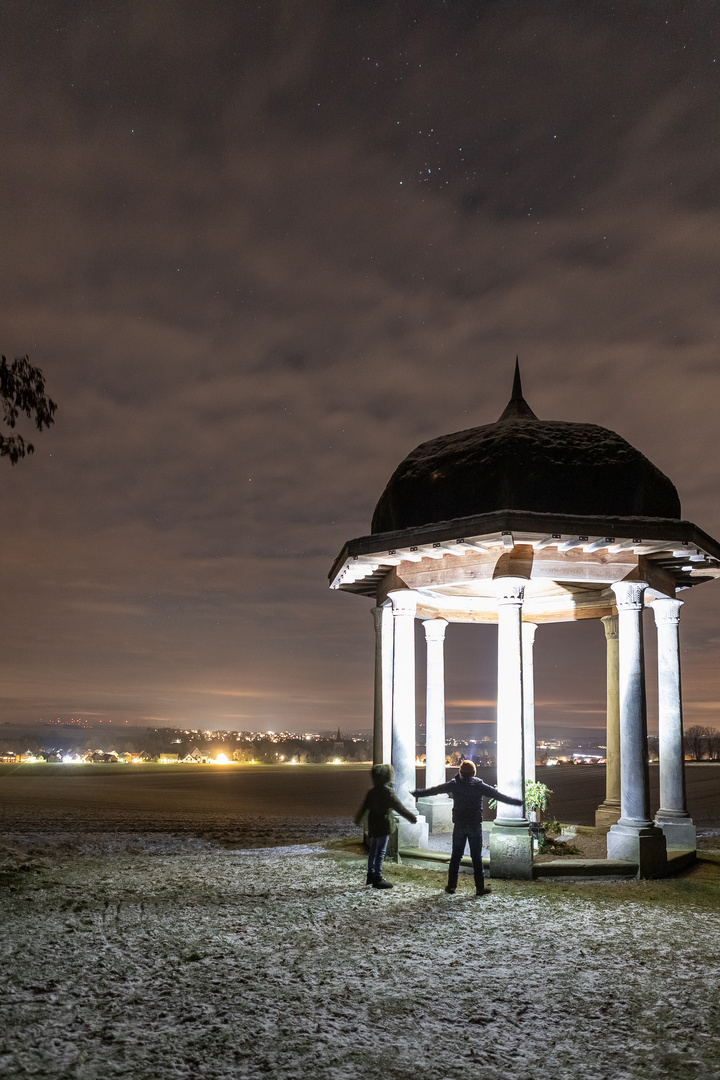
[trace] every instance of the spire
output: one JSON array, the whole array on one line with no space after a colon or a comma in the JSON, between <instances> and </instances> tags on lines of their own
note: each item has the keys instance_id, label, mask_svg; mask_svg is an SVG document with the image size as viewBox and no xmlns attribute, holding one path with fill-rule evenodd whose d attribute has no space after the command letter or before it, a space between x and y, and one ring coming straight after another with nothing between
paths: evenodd
<instances>
[{"instance_id":1,"label":"spire","mask_svg":"<svg viewBox=\"0 0 720 1080\"><path fill-rule=\"evenodd\" d=\"M523 395L519 365L519 357L516 355L516 360L511 399L500 417L498 423L511 420L531 420L537 418L524 399Z\"/></svg>"},{"instance_id":2,"label":"spire","mask_svg":"<svg viewBox=\"0 0 720 1080\"><path fill-rule=\"evenodd\" d=\"M519 357L516 353L516 360L511 400L523 400L521 380L519 365Z\"/></svg>"}]
</instances>

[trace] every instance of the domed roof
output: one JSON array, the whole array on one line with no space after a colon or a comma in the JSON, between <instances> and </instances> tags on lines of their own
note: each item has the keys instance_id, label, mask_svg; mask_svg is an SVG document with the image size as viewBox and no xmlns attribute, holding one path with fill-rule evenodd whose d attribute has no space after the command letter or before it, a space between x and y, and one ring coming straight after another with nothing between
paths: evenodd
<instances>
[{"instance_id":1,"label":"domed roof","mask_svg":"<svg viewBox=\"0 0 720 1080\"><path fill-rule=\"evenodd\" d=\"M372 533L398 530L504 510L604 517L637 517L680 518L680 501L673 483L642 454L619 435L598 425L539 420L524 400L517 363L511 400L497 422L437 438L420 445L397 467L374 511Z\"/></svg>"}]
</instances>

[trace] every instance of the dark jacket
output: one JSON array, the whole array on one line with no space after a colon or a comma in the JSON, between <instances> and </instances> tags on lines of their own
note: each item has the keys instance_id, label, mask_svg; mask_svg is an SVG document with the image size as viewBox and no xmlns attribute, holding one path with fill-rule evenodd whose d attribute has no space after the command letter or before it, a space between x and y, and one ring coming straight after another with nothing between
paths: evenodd
<instances>
[{"instance_id":1,"label":"dark jacket","mask_svg":"<svg viewBox=\"0 0 720 1080\"><path fill-rule=\"evenodd\" d=\"M413 796L420 797L447 794L453 801L453 821L455 826L470 831L479 831L482 826L482 797L494 798L499 801L513 805L523 805L523 801L504 795L475 776L464 776L459 774L447 783L430 788L412 792Z\"/></svg>"},{"instance_id":2,"label":"dark jacket","mask_svg":"<svg viewBox=\"0 0 720 1080\"><path fill-rule=\"evenodd\" d=\"M392 826L390 812L395 811L414 824L418 818L403 805L389 786L385 785L377 785L369 790L362 805L355 818L355 823L359 825L366 813L368 817L368 837L389 836Z\"/></svg>"}]
</instances>

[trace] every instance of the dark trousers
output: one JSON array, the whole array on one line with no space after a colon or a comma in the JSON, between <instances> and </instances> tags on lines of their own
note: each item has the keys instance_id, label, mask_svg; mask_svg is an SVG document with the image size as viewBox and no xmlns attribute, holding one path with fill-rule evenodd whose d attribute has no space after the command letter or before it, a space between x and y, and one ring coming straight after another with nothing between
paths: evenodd
<instances>
[{"instance_id":1,"label":"dark trousers","mask_svg":"<svg viewBox=\"0 0 720 1080\"><path fill-rule=\"evenodd\" d=\"M382 873L382 867L384 858L388 844L389 836L372 837L368 838L369 845L368 864L368 876L374 876L381 877Z\"/></svg>"},{"instance_id":2,"label":"dark trousers","mask_svg":"<svg viewBox=\"0 0 720 1080\"><path fill-rule=\"evenodd\" d=\"M467 842L469 846L473 867L476 889L484 888L484 875L482 859L482 827L469 829L463 826L455 825L453 830L451 855L448 872L448 885L454 889L457 885L460 862Z\"/></svg>"}]
</instances>

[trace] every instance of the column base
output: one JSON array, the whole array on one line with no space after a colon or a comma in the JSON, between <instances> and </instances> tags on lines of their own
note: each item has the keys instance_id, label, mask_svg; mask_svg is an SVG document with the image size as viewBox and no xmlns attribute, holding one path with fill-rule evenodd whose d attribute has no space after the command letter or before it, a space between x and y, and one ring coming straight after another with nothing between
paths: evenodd
<instances>
[{"instance_id":1,"label":"column base","mask_svg":"<svg viewBox=\"0 0 720 1080\"><path fill-rule=\"evenodd\" d=\"M621 815L620 800L606 800L596 809L595 816L595 829L608 831L611 826L617 823Z\"/></svg>"},{"instance_id":2,"label":"column base","mask_svg":"<svg viewBox=\"0 0 720 1080\"><path fill-rule=\"evenodd\" d=\"M513 826L501 825L496 822L490 834L489 844L490 852L490 878L532 880L533 842L528 824Z\"/></svg>"},{"instance_id":3,"label":"column base","mask_svg":"<svg viewBox=\"0 0 720 1080\"><path fill-rule=\"evenodd\" d=\"M695 824L687 813L677 814L672 811L664 811L660 809L656 815L655 823L664 833L668 849L697 850L697 836Z\"/></svg>"},{"instance_id":4,"label":"column base","mask_svg":"<svg viewBox=\"0 0 720 1080\"><path fill-rule=\"evenodd\" d=\"M423 815L418 815L417 823L413 824L405 819L401 817L398 822L397 839L398 848L427 848L429 831L427 822Z\"/></svg>"},{"instance_id":5,"label":"column base","mask_svg":"<svg viewBox=\"0 0 720 1080\"><path fill-rule=\"evenodd\" d=\"M452 802L447 795L437 795L435 796L422 797L417 800L418 813L424 817L428 824L429 832L433 834L445 834L453 832L452 809Z\"/></svg>"},{"instance_id":6,"label":"column base","mask_svg":"<svg viewBox=\"0 0 720 1080\"><path fill-rule=\"evenodd\" d=\"M622 819L617 823L612 825L607 835L607 859L618 859L636 863L638 867L638 877L642 879L663 877L667 872L667 850L665 838L661 829L652 823L626 821Z\"/></svg>"}]
</instances>

